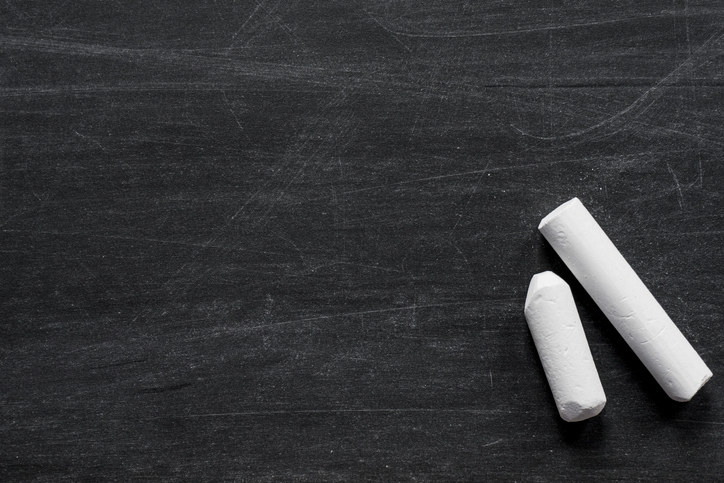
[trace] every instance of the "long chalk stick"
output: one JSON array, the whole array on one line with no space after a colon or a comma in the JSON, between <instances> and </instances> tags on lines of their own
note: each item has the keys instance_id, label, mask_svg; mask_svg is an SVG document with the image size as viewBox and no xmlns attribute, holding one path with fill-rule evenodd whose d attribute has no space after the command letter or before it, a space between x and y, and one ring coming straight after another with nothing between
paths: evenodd
<instances>
[{"instance_id":1,"label":"long chalk stick","mask_svg":"<svg viewBox=\"0 0 724 483\"><path fill-rule=\"evenodd\" d=\"M626 261L578 198L574 198L558 207L542 220L538 228L596 303L670 397L677 401L689 401L712 376L710 370Z\"/></svg>"}]
</instances>

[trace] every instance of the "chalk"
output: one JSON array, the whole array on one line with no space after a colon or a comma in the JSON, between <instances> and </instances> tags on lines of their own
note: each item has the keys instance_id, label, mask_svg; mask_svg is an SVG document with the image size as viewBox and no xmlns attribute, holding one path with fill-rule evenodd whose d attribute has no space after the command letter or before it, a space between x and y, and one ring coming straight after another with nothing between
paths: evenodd
<instances>
[{"instance_id":1,"label":"chalk","mask_svg":"<svg viewBox=\"0 0 724 483\"><path fill-rule=\"evenodd\" d=\"M574 198L557 208L543 219L538 228L578 280L669 396L676 401L689 401L712 376L711 371L676 326L578 198Z\"/></svg>"},{"instance_id":2,"label":"chalk","mask_svg":"<svg viewBox=\"0 0 724 483\"><path fill-rule=\"evenodd\" d=\"M606 399L569 286L566 282L552 272L543 272L532 276L525 303L525 316L561 418L569 422L583 421L600 413L606 403Z\"/></svg>"}]
</instances>

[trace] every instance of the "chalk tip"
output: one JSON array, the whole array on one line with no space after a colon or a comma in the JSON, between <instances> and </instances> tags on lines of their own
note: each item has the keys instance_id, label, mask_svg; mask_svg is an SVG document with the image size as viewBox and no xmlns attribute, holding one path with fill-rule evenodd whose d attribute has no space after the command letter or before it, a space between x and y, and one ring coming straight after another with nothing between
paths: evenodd
<instances>
[{"instance_id":1,"label":"chalk tip","mask_svg":"<svg viewBox=\"0 0 724 483\"><path fill-rule=\"evenodd\" d=\"M581 201L576 197L575 197L567 201L556 208L546 216L542 220L538 226L538 230L542 229L551 221L557 217L565 211L571 208L578 206L583 206Z\"/></svg>"},{"instance_id":2,"label":"chalk tip","mask_svg":"<svg viewBox=\"0 0 724 483\"><path fill-rule=\"evenodd\" d=\"M674 400L678 402L689 402L699 391L713 376L711 370L706 367L706 371L702 376L699 383L689 388L689 391L685 391L674 393L669 393L669 396Z\"/></svg>"},{"instance_id":3,"label":"chalk tip","mask_svg":"<svg viewBox=\"0 0 724 483\"><path fill-rule=\"evenodd\" d=\"M568 287L568 285L561 277L550 271L546 271L535 274L531 279L528 290L525 303L525 308L526 310L533 301L538 293L547 288L563 286Z\"/></svg>"},{"instance_id":4,"label":"chalk tip","mask_svg":"<svg viewBox=\"0 0 724 483\"><path fill-rule=\"evenodd\" d=\"M559 406L559 413L562 419L567 422L579 422L596 416L601 413L606 403L605 396L604 398L589 402L569 401L564 403Z\"/></svg>"}]
</instances>

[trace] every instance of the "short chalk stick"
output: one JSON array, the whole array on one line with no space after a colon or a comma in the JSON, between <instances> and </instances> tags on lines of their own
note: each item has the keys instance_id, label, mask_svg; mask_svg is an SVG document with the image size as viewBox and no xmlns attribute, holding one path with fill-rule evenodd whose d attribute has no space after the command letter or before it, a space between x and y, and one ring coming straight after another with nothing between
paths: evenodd
<instances>
[{"instance_id":1,"label":"short chalk stick","mask_svg":"<svg viewBox=\"0 0 724 483\"><path fill-rule=\"evenodd\" d=\"M569 286L559 277L551 272L544 272L532 276L525 304L525 316L560 415L565 421L572 422L584 420L600 413L606 403L606 399Z\"/></svg>"}]
</instances>

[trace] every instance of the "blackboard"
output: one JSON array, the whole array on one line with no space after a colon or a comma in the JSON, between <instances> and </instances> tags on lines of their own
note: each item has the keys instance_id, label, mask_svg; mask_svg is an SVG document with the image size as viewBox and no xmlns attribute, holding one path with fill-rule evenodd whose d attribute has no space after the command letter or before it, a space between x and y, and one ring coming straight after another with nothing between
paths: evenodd
<instances>
[{"instance_id":1,"label":"blackboard","mask_svg":"<svg viewBox=\"0 0 724 483\"><path fill-rule=\"evenodd\" d=\"M712 480L724 474L723 304L724 6L719 2L519 2L405 1L9 2L0 5L0 477L4 480L188 479L193 480L570 480L597 479ZM535 229L543 215L575 195L582 200L715 374L691 403L674 403L660 388ZM609 402L600 417L570 425L559 419L523 316L523 301L532 274L552 269L570 283Z\"/></svg>"}]
</instances>

